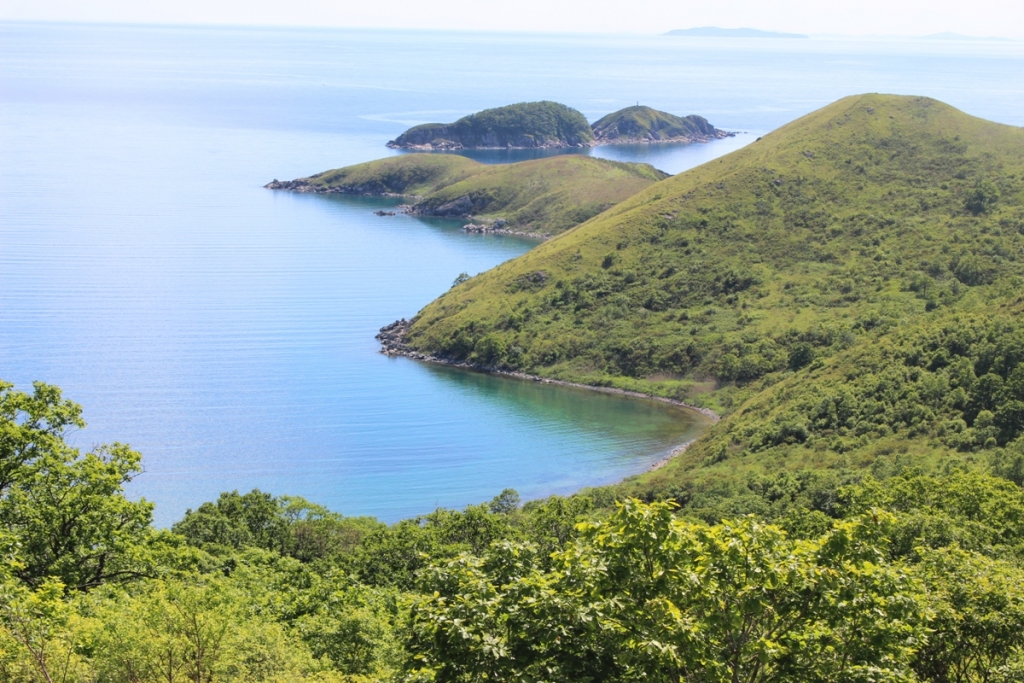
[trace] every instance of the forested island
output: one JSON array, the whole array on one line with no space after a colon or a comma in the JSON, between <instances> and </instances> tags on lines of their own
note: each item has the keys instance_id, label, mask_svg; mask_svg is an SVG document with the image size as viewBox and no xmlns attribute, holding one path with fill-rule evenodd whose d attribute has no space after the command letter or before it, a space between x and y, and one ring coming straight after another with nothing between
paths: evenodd
<instances>
[{"instance_id":1,"label":"forested island","mask_svg":"<svg viewBox=\"0 0 1024 683\"><path fill-rule=\"evenodd\" d=\"M462 118L451 124L424 124L411 128L394 140L387 143L388 147L422 151L499 148L516 149L588 147L607 144L659 142L704 142L730 136L729 132L718 130L702 117L694 115L680 117L639 105L626 108L608 115L591 125L579 111L555 102L544 101L516 104L482 111Z\"/></svg>"},{"instance_id":2,"label":"forested island","mask_svg":"<svg viewBox=\"0 0 1024 683\"><path fill-rule=\"evenodd\" d=\"M401 351L452 363L671 397L715 411L723 418L667 466L614 485L525 503L510 489L485 502L388 525L374 519L346 517L299 498L232 491L187 513L170 531L152 528L150 503L126 499L122 487L141 470L141 455L120 443L80 453L64 437L84 425L81 408L44 383L27 392L0 383L0 681L275 681L400 682L563 681L736 683L851 681L989 682L1021 680L1024 667L1024 129L979 120L929 98L865 95L843 99L689 172L658 180L520 257L454 286L414 317L396 343ZM424 195L483 177L472 163L384 161L304 180ZM506 171L519 185L533 166Z\"/></svg>"}]
</instances>

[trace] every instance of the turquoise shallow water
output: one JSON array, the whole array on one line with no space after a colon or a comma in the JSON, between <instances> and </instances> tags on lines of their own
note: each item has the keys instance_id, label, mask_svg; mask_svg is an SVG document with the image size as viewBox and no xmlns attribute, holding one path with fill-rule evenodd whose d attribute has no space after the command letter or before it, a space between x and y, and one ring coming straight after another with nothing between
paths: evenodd
<instances>
[{"instance_id":1,"label":"turquoise shallow water","mask_svg":"<svg viewBox=\"0 0 1024 683\"><path fill-rule=\"evenodd\" d=\"M380 356L373 336L381 325L413 313L447 288L458 272L479 272L530 249L532 241L461 233L456 222L372 215L386 200L298 195L262 190L262 184L391 154L382 144L413 123L450 119L481 108L527 99L558 99L594 118L637 100L681 114L694 112L746 135L706 145L597 148L589 153L680 171L741 146L757 135L847 93L875 90L931 94L981 116L1021 125L1021 45L800 41L684 41L648 38L0 24L0 377L26 388L37 379L57 384L85 407L89 428L71 436L82 447L113 440L127 441L144 452L146 472L131 485L131 494L156 501L158 523L169 524L189 507L236 487L302 495L347 514L375 514L387 520L488 499L508 485L530 498L612 481L643 469L698 431L689 414L661 404L474 374ZM509 162L515 155L489 153L484 161Z\"/></svg>"}]
</instances>

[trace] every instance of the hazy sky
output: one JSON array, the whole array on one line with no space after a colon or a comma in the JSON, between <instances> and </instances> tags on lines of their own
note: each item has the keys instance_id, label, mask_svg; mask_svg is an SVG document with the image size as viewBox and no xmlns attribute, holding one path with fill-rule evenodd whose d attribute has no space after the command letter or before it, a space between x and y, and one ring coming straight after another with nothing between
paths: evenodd
<instances>
[{"instance_id":1,"label":"hazy sky","mask_svg":"<svg viewBox=\"0 0 1024 683\"><path fill-rule=\"evenodd\" d=\"M839 33L857 35L921 35L948 31L971 35L1024 38L1024 0L741 0L290 0L10 0L0 0L0 19L66 21L366 27L380 27L482 30L660 33L670 29L709 25L809 33Z\"/></svg>"}]
</instances>

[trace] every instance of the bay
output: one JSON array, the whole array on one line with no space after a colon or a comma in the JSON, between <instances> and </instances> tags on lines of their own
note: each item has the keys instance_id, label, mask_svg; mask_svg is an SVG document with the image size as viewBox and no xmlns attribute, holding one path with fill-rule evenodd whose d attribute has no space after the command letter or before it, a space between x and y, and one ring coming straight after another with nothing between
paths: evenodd
<instances>
[{"instance_id":1,"label":"bay","mask_svg":"<svg viewBox=\"0 0 1024 683\"><path fill-rule=\"evenodd\" d=\"M462 233L457 222L403 216L380 218L371 212L394 202L364 198L303 196L263 190L265 183L393 154L382 145L411 125L517 101L551 99L577 107L592 119L637 101L680 114L698 113L741 136L705 145L601 147L586 152L620 160L646 161L673 174L728 152L787 121L849 93L883 91L931 95L983 117L1021 126L1022 44L895 40L748 41L637 36L522 35L440 32L161 27L0 23L0 377L25 389L36 379L56 384L83 406L90 427L71 436L80 448L120 439L143 451L146 469L129 491L157 502L157 522L164 526L222 490L259 488L278 494L302 495L346 514L373 514L389 520L484 500L510 485L529 498L610 482L644 469L704 427L693 414L661 404L441 368L380 356L373 336L381 325L414 313L446 289L459 272L478 273L533 247L530 240ZM524 155L490 152L476 155L488 163L510 162Z\"/></svg>"}]
</instances>

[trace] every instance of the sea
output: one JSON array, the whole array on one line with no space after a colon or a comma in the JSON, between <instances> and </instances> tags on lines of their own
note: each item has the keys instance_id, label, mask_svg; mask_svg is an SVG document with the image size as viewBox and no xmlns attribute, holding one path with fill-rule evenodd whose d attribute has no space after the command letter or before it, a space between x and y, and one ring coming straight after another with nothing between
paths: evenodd
<instances>
[{"instance_id":1,"label":"sea","mask_svg":"<svg viewBox=\"0 0 1024 683\"><path fill-rule=\"evenodd\" d=\"M189 509L231 490L301 496L346 515L375 515L386 522L488 500L509 486L527 500L609 483L643 471L707 427L693 412L660 403L452 369L379 354L374 335L383 324L414 315L462 273L476 274L534 248L532 239L463 233L459 221L373 214L396 200L265 191L263 184L396 154L384 145L414 123L449 121L481 109L522 101L555 100L579 109L591 120L636 102L681 115L697 113L737 136L705 144L604 147L572 152L646 163L675 174L740 148L758 136L846 95L869 92L928 95L985 119L1024 126L1024 42L891 38L729 39L631 35L532 34L381 30L0 23L0 378L27 392L36 380L57 385L83 408L88 427L66 435L83 452L108 442L126 442L143 453L144 471L127 486L129 496L154 501L156 524L169 527ZM536 153L491 151L474 154L487 164L515 161Z\"/></svg>"}]
</instances>

